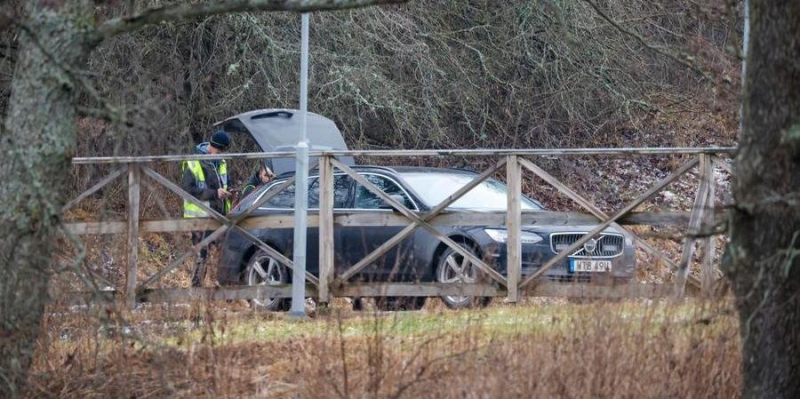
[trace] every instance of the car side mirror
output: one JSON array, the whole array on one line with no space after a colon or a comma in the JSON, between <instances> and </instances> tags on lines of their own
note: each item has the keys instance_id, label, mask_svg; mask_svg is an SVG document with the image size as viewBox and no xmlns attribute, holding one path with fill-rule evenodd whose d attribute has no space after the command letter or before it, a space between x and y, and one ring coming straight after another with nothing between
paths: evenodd
<instances>
[{"instance_id":1,"label":"car side mirror","mask_svg":"<svg viewBox=\"0 0 800 399\"><path fill-rule=\"evenodd\" d=\"M397 211L390 203L384 200L381 200L381 205L380 203L379 209L391 209L389 210ZM392 195L388 195L397 202L401 204L405 204L405 200L403 196L398 194L390 194Z\"/></svg>"}]
</instances>

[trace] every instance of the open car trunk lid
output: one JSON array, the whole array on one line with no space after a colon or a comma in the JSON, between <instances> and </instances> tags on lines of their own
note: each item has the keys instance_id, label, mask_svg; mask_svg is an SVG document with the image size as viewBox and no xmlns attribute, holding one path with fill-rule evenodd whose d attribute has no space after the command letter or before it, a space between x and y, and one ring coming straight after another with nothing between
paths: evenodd
<instances>
[{"instance_id":1,"label":"open car trunk lid","mask_svg":"<svg viewBox=\"0 0 800 399\"><path fill-rule=\"evenodd\" d=\"M245 133L251 135L264 152L275 152L294 151L301 135L301 119L299 110L291 109L263 109L243 113L229 118L215 124L215 126L231 133ZM308 111L307 116L307 138L309 143L310 151L335 150L348 150L347 146L339 130L333 121L320 115ZM273 158L264 160L276 175L295 171L295 158ZM354 165L353 157L339 157L340 161L348 165ZM313 163L316 157L312 157L309 161Z\"/></svg>"}]
</instances>

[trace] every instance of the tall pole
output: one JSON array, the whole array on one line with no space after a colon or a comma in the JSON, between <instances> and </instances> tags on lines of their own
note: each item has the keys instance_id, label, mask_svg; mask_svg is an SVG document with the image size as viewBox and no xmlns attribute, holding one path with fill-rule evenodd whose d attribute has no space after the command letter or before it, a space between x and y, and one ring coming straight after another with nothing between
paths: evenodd
<instances>
[{"instance_id":1,"label":"tall pole","mask_svg":"<svg viewBox=\"0 0 800 399\"><path fill-rule=\"evenodd\" d=\"M742 98L744 98L745 84L746 73L747 53L749 42L750 21L749 14L749 6L750 8L749 0L744 0L744 7L743 29L742 52L742 62L741 85ZM740 132L743 127L743 100L740 105Z\"/></svg>"},{"instance_id":2,"label":"tall pole","mask_svg":"<svg viewBox=\"0 0 800 399\"><path fill-rule=\"evenodd\" d=\"M309 19L308 13L303 13L301 17L302 22L301 35L301 61L300 96L301 138L297 145L296 162L295 204L294 248L293 255L294 271L292 275L292 296L290 316L301 318L306 317L305 308L305 285L306 263L308 192L308 168L309 160L308 153L309 147L307 141L307 110Z\"/></svg>"}]
</instances>

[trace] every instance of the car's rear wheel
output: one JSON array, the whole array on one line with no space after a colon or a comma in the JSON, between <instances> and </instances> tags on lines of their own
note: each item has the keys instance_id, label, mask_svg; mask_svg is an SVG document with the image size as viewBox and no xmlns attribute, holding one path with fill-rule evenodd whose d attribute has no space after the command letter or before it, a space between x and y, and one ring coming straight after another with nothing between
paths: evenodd
<instances>
[{"instance_id":1,"label":"car's rear wheel","mask_svg":"<svg viewBox=\"0 0 800 399\"><path fill-rule=\"evenodd\" d=\"M287 268L263 250L258 250L249 260L245 270L244 276L245 284L250 286L261 285L268 285L275 286L289 283L289 274ZM249 300L251 307L262 310L277 311L287 311L290 307L290 300L286 298L265 297L267 298L253 299Z\"/></svg>"},{"instance_id":2,"label":"car's rear wheel","mask_svg":"<svg viewBox=\"0 0 800 399\"><path fill-rule=\"evenodd\" d=\"M447 248L439 259L439 263L437 267L436 274L437 281L441 283L474 283L480 280L481 274L479 267L462 255L451 248ZM441 296L442 300L448 308L454 309L458 309L480 307L486 307L490 302L492 297L458 296ZM462 247L471 252L477 256L476 251L472 248L465 244L461 244Z\"/></svg>"}]
</instances>

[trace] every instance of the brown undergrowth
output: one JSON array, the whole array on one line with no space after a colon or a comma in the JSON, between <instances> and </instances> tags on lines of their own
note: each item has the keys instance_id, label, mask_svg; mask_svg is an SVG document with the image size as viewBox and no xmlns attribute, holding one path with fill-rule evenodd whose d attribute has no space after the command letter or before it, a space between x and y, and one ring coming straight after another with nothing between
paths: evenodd
<instances>
[{"instance_id":1,"label":"brown undergrowth","mask_svg":"<svg viewBox=\"0 0 800 399\"><path fill-rule=\"evenodd\" d=\"M279 314L254 313L237 304L148 308L118 318L112 310L101 316L52 313L46 320L48 334L41 339L30 397L118 397L141 398L181 397L404 398L554 397L573 398L737 398L740 384L737 324L726 303L688 303L680 305L646 302L576 305L550 300L512 306L499 304L483 310L452 312L431 305L421 312L395 313L353 313L340 304L327 315L296 323Z\"/></svg>"}]
</instances>

